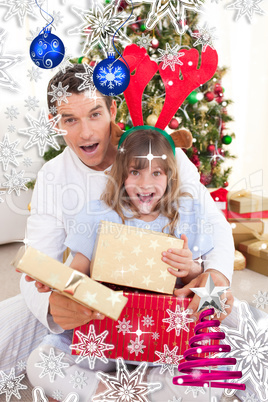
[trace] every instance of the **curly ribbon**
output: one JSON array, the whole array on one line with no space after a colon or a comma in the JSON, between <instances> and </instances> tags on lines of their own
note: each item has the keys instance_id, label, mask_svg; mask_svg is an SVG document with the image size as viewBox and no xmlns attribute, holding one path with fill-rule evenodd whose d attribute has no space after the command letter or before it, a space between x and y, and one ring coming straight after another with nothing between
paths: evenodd
<instances>
[{"instance_id":1,"label":"curly ribbon","mask_svg":"<svg viewBox=\"0 0 268 402\"><path fill-rule=\"evenodd\" d=\"M206 346L196 343L203 340L214 339L225 339L225 334L221 332L214 333L206 332L207 333L201 332L202 329L210 327L219 327L221 321L217 320L210 320L203 318L205 317L214 314L214 309L212 308L204 311L200 314L200 323L197 324L194 330L196 335L189 339L190 349L184 352L184 357L187 362L179 364L178 369L179 371L188 374L181 376L173 377L173 384L187 386L209 386L216 388L223 388L245 390L245 384L237 383L219 382L210 380L217 380L236 379L242 377L242 371L229 371L200 369L196 369L196 367L223 365L236 365L236 358L203 358L192 355L201 353L212 352L230 352L231 348L229 345L210 345Z\"/></svg>"},{"instance_id":2,"label":"curly ribbon","mask_svg":"<svg viewBox=\"0 0 268 402\"><path fill-rule=\"evenodd\" d=\"M54 17L41 8L37 1L38 0L35 0L36 5L39 7L40 11L40 12L42 16L46 21L47 22L48 22L44 16L43 17L42 12L46 14L51 18L52 18L51 22L50 22L40 31L38 35L39 35L43 32L44 34L47 30L48 32L48 28L50 25L53 26L54 18ZM51 31L51 28L50 29Z\"/></svg>"}]
</instances>

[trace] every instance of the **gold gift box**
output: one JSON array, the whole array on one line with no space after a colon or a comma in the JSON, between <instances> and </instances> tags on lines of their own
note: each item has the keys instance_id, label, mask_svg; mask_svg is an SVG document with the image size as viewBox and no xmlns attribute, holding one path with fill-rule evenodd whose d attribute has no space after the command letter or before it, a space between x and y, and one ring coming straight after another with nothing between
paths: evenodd
<instances>
[{"instance_id":1,"label":"gold gift box","mask_svg":"<svg viewBox=\"0 0 268 402\"><path fill-rule=\"evenodd\" d=\"M239 249L244 255L246 259L246 267L254 271L262 274L268 276L268 240L260 240L254 239L243 242L239 244Z\"/></svg>"},{"instance_id":2,"label":"gold gift box","mask_svg":"<svg viewBox=\"0 0 268 402\"><path fill-rule=\"evenodd\" d=\"M91 309L99 312L112 319L117 320L128 300L127 297L123 297L123 292L114 291L99 283L91 279L86 275L65 265L37 250L29 246L25 251L25 247L21 247L18 253L12 263L17 269L33 278L77 302Z\"/></svg>"},{"instance_id":3,"label":"gold gift box","mask_svg":"<svg viewBox=\"0 0 268 402\"><path fill-rule=\"evenodd\" d=\"M233 212L242 214L243 213L250 213L268 210L268 197L262 197L258 195L242 190L238 192L228 192L228 209Z\"/></svg>"},{"instance_id":4,"label":"gold gift box","mask_svg":"<svg viewBox=\"0 0 268 402\"><path fill-rule=\"evenodd\" d=\"M229 219L228 222L230 223L234 240L235 247L239 247L237 246L242 242L253 239L255 238L254 233L258 233L260 236L263 232L264 230L264 224L262 220L258 219Z\"/></svg>"},{"instance_id":5,"label":"gold gift box","mask_svg":"<svg viewBox=\"0 0 268 402\"><path fill-rule=\"evenodd\" d=\"M176 277L167 271L168 265L161 260L161 253L171 248L176 248L181 249L183 246L183 241L167 234L139 228L127 225L118 224L105 221L101 221L93 253L91 264L91 278L99 281L162 293L169 294L173 294L176 281Z\"/></svg>"}]
</instances>

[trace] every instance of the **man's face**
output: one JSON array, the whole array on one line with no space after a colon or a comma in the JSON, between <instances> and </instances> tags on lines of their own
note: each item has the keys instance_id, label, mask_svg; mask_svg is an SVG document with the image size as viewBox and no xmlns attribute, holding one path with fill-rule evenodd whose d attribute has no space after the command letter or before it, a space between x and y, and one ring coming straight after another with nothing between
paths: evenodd
<instances>
[{"instance_id":1,"label":"man's face","mask_svg":"<svg viewBox=\"0 0 268 402\"><path fill-rule=\"evenodd\" d=\"M58 113L62 116L59 122L59 128L68 131L64 138L66 143L76 154L84 164L96 170L104 170L113 163L116 153L115 149L110 142L110 122L116 118L116 104L114 100L109 112L104 99L97 91L98 100L87 98L85 93L77 94L72 94L68 99L68 103L62 102L60 106L57 106Z\"/></svg>"}]
</instances>

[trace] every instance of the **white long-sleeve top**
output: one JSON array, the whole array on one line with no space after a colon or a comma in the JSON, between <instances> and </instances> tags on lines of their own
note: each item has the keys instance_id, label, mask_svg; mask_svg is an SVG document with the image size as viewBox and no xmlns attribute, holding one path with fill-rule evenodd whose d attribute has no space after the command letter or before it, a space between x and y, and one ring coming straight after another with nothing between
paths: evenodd
<instances>
[{"instance_id":1,"label":"white long-sleeve top","mask_svg":"<svg viewBox=\"0 0 268 402\"><path fill-rule=\"evenodd\" d=\"M65 248L64 243L67 236L71 229L75 224L75 217L90 200L98 200L105 187L108 177L107 173L110 168L105 171L96 171L86 166L68 146L63 153L46 163L39 172L31 201L31 215L28 219L27 226L27 236L30 245L53 258L62 261ZM209 221L208 230L212 230L214 248L204 262L204 270L211 268L215 269L224 274L231 283L234 259L234 245L230 226L216 206L208 191L200 182L200 177L196 168L181 149L176 149L176 157L179 174L180 191L192 194L194 198L198 198L205 209ZM48 313L49 299L50 293L39 293L36 288L34 282L26 282L23 275L21 281L21 291L28 307L38 320L54 333L60 333L64 330L58 325L54 323L52 316Z\"/></svg>"}]
</instances>

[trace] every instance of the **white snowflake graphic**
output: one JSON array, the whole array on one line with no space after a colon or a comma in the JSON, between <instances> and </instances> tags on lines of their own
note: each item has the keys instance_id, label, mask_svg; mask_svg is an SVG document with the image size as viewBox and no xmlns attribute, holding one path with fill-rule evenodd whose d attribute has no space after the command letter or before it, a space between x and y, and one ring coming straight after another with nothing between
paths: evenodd
<instances>
[{"instance_id":1,"label":"white snowflake graphic","mask_svg":"<svg viewBox=\"0 0 268 402\"><path fill-rule=\"evenodd\" d=\"M45 150L46 146L50 146L59 151L60 147L54 138L57 136L61 136L66 134L66 130L61 130L56 127L58 122L61 118L61 115L58 115L49 120L46 116L46 113L43 107L40 114L38 120L34 118L30 115L27 115L26 117L30 125L30 127L24 129L20 129L19 133L30 136L31 137L27 143L25 144L24 148L27 149L37 144L39 149L39 155L43 157Z\"/></svg>"},{"instance_id":2,"label":"white snowflake graphic","mask_svg":"<svg viewBox=\"0 0 268 402\"><path fill-rule=\"evenodd\" d=\"M77 330L75 332L79 339L80 343L71 345L70 348L81 352L76 361L78 363L85 359L88 359L90 369L94 369L96 359L98 359L105 363L108 363L108 359L105 356L103 352L113 349L115 345L105 344L104 340L109 332L107 330L96 336L94 325L90 325L88 335L83 334Z\"/></svg>"},{"instance_id":3,"label":"white snowflake graphic","mask_svg":"<svg viewBox=\"0 0 268 402\"><path fill-rule=\"evenodd\" d=\"M178 54L179 46L180 45L176 45L171 49L169 44L167 42L166 44L166 50L161 49L157 49L161 55L158 59L159 61L163 61L162 70L169 66L173 72L174 70L175 72L175 65L183 65L182 60L178 59L186 53L180 52Z\"/></svg>"},{"instance_id":4,"label":"white snowflake graphic","mask_svg":"<svg viewBox=\"0 0 268 402\"><path fill-rule=\"evenodd\" d=\"M65 48L65 55L63 59L59 65L60 66L58 66L63 73L66 73L66 69L69 67L73 67L73 65L70 61L70 59L73 57L69 54L67 54L67 48Z\"/></svg>"},{"instance_id":5,"label":"white snowflake graphic","mask_svg":"<svg viewBox=\"0 0 268 402\"><path fill-rule=\"evenodd\" d=\"M122 29L118 29L127 19L128 15L124 12L118 13L119 2L112 2L104 7L101 4L98 0L93 0L92 9L86 10L76 7L72 7L73 12L82 20L82 24L79 26L68 31L69 35L75 34L82 35L87 37L82 53L86 55L97 45L107 50L110 46L113 36L121 42L123 41L130 42L130 40ZM125 26L135 22L135 16L132 15Z\"/></svg>"},{"instance_id":6,"label":"white snowflake graphic","mask_svg":"<svg viewBox=\"0 0 268 402\"><path fill-rule=\"evenodd\" d=\"M161 368L160 373L161 374L168 370L171 376L174 376L174 368L179 365L180 360L184 358L183 357L182 355L178 355L176 354L178 350L178 346L175 346L173 350L171 351L170 351L168 346L166 343L164 346L164 352L162 353L159 351L155 351L155 353L160 359L156 361L153 362L153 364L161 364Z\"/></svg>"},{"instance_id":7,"label":"white snowflake graphic","mask_svg":"<svg viewBox=\"0 0 268 402\"><path fill-rule=\"evenodd\" d=\"M147 363L143 362L142 364L138 365L136 369L130 373L128 371L122 359L118 357L117 362L117 373L116 377L110 376L102 372L98 372L97 375L106 386L108 390L92 398L92 401L96 402L103 401L130 402L134 402L138 401L142 402L148 402L146 395L155 391L161 388L161 383L147 383L143 382L144 375L147 368Z\"/></svg>"},{"instance_id":8,"label":"white snowflake graphic","mask_svg":"<svg viewBox=\"0 0 268 402\"><path fill-rule=\"evenodd\" d=\"M69 87L69 85L62 87L62 83L60 82L59 81L58 87L52 84L52 86L51 84L53 91L51 92L47 92L49 93L47 94L52 96L52 99L49 101L52 103L55 101L57 101L58 106L60 106L62 102L68 103L68 101L67 97L71 96L73 94L66 91Z\"/></svg>"},{"instance_id":9,"label":"white snowflake graphic","mask_svg":"<svg viewBox=\"0 0 268 402\"><path fill-rule=\"evenodd\" d=\"M52 16L54 19L53 24L55 24L57 26L63 22L63 16L60 12L56 12L55 9L52 14Z\"/></svg>"},{"instance_id":10,"label":"white snowflake graphic","mask_svg":"<svg viewBox=\"0 0 268 402\"><path fill-rule=\"evenodd\" d=\"M236 0L225 8L229 9L233 9L238 10L235 20L236 21L245 15L250 23L252 22L252 18L254 13L257 13L263 15L266 13L257 5L263 1L261 0Z\"/></svg>"},{"instance_id":11,"label":"white snowflake graphic","mask_svg":"<svg viewBox=\"0 0 268 402\"><path fill-rule=\"evenodd\" d=\"M58 401L61 401L63 398L63 392L62 392L59 390L55 390L52 395L52 397Z\"/></svg>"},{"instance_id":12,"label":"white snowflake graphic","mask_svg":"<svg viewBox=\"0 0 268 402\"><path fill-rule=\"evenodd\" d=\"M132 355L132 353L135 353L135 356L138 356L139 353L143 354L144 352L144 350L143 349L147 347L144 345L143 344L144 340L140 340L138 337L134 340L136 341L130 340L131 345L130 345L127 347Z\"/></svg>"},{"instance_id":13,"label":"white snowflake graphic","mask_svg":"<svg viewBox=\"0 0 268 402\"><path fill-rule=\"evenodd\" d=\"M154 321L152 316L146 315L148 316L143 316L142 324L148 328L149 327L154 325Z\"/></svg>"},{"instance_id":14,"label":"white snowflake graphic","mask_svg":"<svg viewBox=\"0 0 268 402\"><path fill-rule=\"evenodd\" d=\"M93 68L87 64L85 63L83 63L83 64L85 71L84 73L76 73L75 76L83 81L79 86L77 89L80 91L88 90L92 91L96 90L93 80Z\"/></svg>"},{"instance_id":15,"label":"white snowflake graphic","mask_svg":"<svg viewBox=\"0 0 268 402\"><path fill-rule=\"evenodd\" d=\"M138 46L143 47L146 49L148 49L148 48L151 44L151 40L152 40L150 36L150 34L146 35L142 33L142 35L139 39L138 37L137 44Z\"/></svg>"},{"instance_id":16,"label":"white snowflake graphic","mask_svg":"<svg viewBox=\"0 0 268 402\"><path fill-rule=\"evenodd\" d=\"M25 371L26 369L26 362L22 360L20 360L16 365L17 368L19 372Z\"/></svg>"},{"instance_id":17,"label":"white snowflake graphic","mask_svg":"<svg viewBox=\"0 0 268 402\"><path fill-rule=\"evenodd\" d=\"M231 308L229 307L231 306L226 304L227 298L225 298L220 300L220 304L222 309L222 311L221 311L218 309L214 307L215 315L216 313L217 318L219 318L221 314L226 315L227 315L226 308Z\"/></svg>"},{"instance_id":18,"label":"white snowflake graphic","mask_svg":"<svg viewBox=\"0 0 268 402\"><path fill-rule=\"evenodd\" d=\"M49 107L49 112L53 115L57 115L57 107L53 105L54 106Z\"/></svg>"},{"instance_id":19,"label":"white snowflake graphic","mask_svg":"<svg viewBox=\"0 0 268 402\"><path fill-rule=\"evenodd\" d=\"M4 43L5 39L6 31L0 29L0 87L4 87L13 90L18 90L18 85L10 76L7 72L6 70L8 69L17 63L21 62L22 61L22 57L20 55L16 55L4 54Z\"/></svg>"},{"instance_id":20,"label":"white snowflake graphic","mask_svg":"<svg viewBox=\"0 0 268 402\"><path fill-rule=\"evenodd\" d=\"M197 39L197 41L192 45L195 47L201 44L202 46L202 52L205 52L207 47L208 46L209 46L213 49L214 49L212 41L217 38L214 34L214 32L216 28L208 28L207 23L202 27L197 26L198 32L192 34L191 36Z\"/></svg>"},{"instance_id":21,"label":"white snowflake graphic","mask_svg":"<svg viewBox=\"0 0 268 402\"><path fill-rule=\"evenodd\" d=\"M152 339L157 340L159 339L160 335L158 332L153 332L152 335Z\"/></svg>"},{"instance_id":22,"label":"white snowflake graphic","mask_svg":"<svg viewBox=\"0 0 268 402\"><path fill-rule=\"evenodd\" d=\"M23 178L24 172L23 170L18 173L17 174L15 169L12 169L12 171L11 175L7 174L3 175L9 180L1 185L4 187L9 187L8 194L12 193L12 191L15 191L18 196L20 195L20 190L23 190L28 191L28 188L24 184L30 181L30 178Z\"/></svg>"},{"instance_id":23,"label":"white snowflake graphic","mask_svg":"<svg viewBox=\"0 0 268 402\"><path fill-rule=\"evenodd\" d=\"M21 394L20 396L19 390L27 389L27 386L20 383L25 376L23 374L17 377L15 375L15 370L16 369L12 368L8 376L2 371L0 371L0 376L1 374L2 379L0 382L0 395L2 394L6 394L6 402L9 402L13 394L17 399L21 399Z\"/></svg>"},{"instance_id":24,"label":"white snowflake graphic","mask_svg":"<svg viewBox=\"0 0 268 402\"><path fill-rule=\"evenodd\" d=\"M32 165L32 159L28 157L26 157L25 159L24 157L23 164L24 166L29 167Z\"/></svg>"},{"instance_id":25,"label":"white snowflake graphic","mask_svg":"<svg viewBox=\"0 0 268 402\"><path fill-rule=\"evenodd\" d=\"M5 5L3 6L8 6L9 8L8 12L6 13L4 17L4 21L9 21L12 17L17 15L19 20L19 21L21 27L26 16L27 15L31 15L32 17L36 18L36 16L33 9L33 6L36 6L35 0L0 0L0 6Z\"/></svg>"},{"instance_id":26,"label":"white snowflake graphic","mask_svg":"<svg viewBox=\"0 0 268 402\"><path fill-rule=\"evenodd\" d=\"M248 393L247 392L245 397L242 397L242 401L245 402L258 402L258 399L255 399L255 394L251 394L251 395Z\"/></svg>"},{"instance_id":27,"label":"white snowflake graphic","mask_svg":"<svg viewBox=\"0 0 268 402\"><path fill-rule=\"evenodd\" d=\"M30 81L34 81L36 82L40 79L42 78L42 74L41 73L40 68L36 67L32 67L31 70L27 70L28 72L27 78L28 76L30 79Z\"/></svg>"},{"instance_id":28,"label":"white snowflake graphic","mask_svg":"<svg viewBox=\"0 0 268 402\"><path fill-rule=\"evenodd\" d=\"M237 370L242 372L242 376L239 382L244 383L247 381L251 382L260 401L268 400L268 390L267 386L268 380L268 334L267 327L258 327L258 325L253 317L248 305L246 302L240 302L238 307L239 311L239 315L238 319L239 327L238 329L229 328L226 326L221 324L220 329L226 333L226 339L222 340L222 342L231 346L231 350L227 355L236 359L236 365L232 367L233 372ZM226 395L230 396L234 394L236 390L225 390ZM231 382L237 382L237 380L228 380ZM227 356L225 353L223 357Z\"/></svg>"},{"instance_id":29,"label":"white snowflake graphic","mask_svg":"<svg viewBox=\"0 0 268 402\"><path fill-rule=\"evenodd\" d=\"M13 125L9 125L7 128L7 132L10 133L15 133L16 131L16 127Z\"/></svg>"},{"instance_id":30,"label":"white snowflake graphic","mask_svg":"<svg viewBox=\"0 0 268 402\"><path fill-rule=\"evenodd\" d=\"M178 34L184 34L187 28L186 21L186 10L192 11L197 13L200 12L200 8L203 4L202 0L165 0L167 1L159 0L145 0L144 3L150 3L151 7L146 23L146 28L150 30L154 29L157 24L164 18L168 16L175 29ZM141 3L140 0L133 0L133 3ZM130 5L131 1L126 0Z\"/></svg>"},{"instance_id":31,"label":"white snowflake graphic","mask_svg":"<svg viewBox=\"0 0 268 402\"><path fill-rule=\"evenodd\" d=\"M75 371L75 375L71 375L71 381L68 382L73 384L73 388L79 388L81 391L85 385L87 385L86 379L87 380L88 378L86 377L84 372L79 373L78 371Z\"/></svg>"},{"instance_id":32,"label":"white snowflake graphic","mask_svg":"<svg viewBox=\"0 0 268 402\"><path fill-rule=\"evenodd\" d=\"M11 142L10 143L8 134L5 134L3 142L0 142L0 164L2 161L4 171L6 171L8 167L9 163L11 163L15 165L16 166L20 165L19 164L16 159L17 156L22 156L23 152L17 150L16 148L20 142L21 141L17 140L15 142Z\"/></svg>"},{"instance_id":33,"label":"white snowflake graphic","mask_svg":"<svg viewBox=\"0 0 268 402\"><path fill-rule=\"evenodd\" d=\"M120 66L114 66L111 64L106 66L108 67L107 68L103 67L100 67L99 72L96 77L98 79L101 86L104 87L111 89L115 88L116 86L120 86L122 85L122 81L125 76L125 74ZM110 96L112 96L111 93Z\"/></svg>"},{"instance_id":34,"label":"white snowflake graphic","mask_svg":"<svg viewBox=\"0 0 268 402\"><path fill-rule=\"evenodd\" d=\"M268 306L268 296L267 292L263 291L264 292L260 291L259 290L257 295L252 295L256 298L253 301L253 303L256 303L256 307L258 308L262 308L264 309L267 304Z\"/></svg>"},{"instance_id":35,"label":"white snowflake graphic","mask_svg":"<svg viewBox=\"0 0 268 402\"><path fill-rule=\"evenodd\" d=\"M187 394L191 392L193 393L193 397L196 398L197 398L200 391L201 394L205 394L205 390L204 387L200 387L190 386L185 390L185 394Z\"/></svg>"},{"instance_id":36,"label":"white snowflake graphic","mask_svg":"<svg viewBox=\"0 0 268 402\"><path fill-rule=\"evenodd\" d=\"M30 30L30 36L26 37L26 41L27 40L32 42L39 34L42 30L42 28L38 27L37 26L34 30Z\"/></svg>"},{"instance_id":37,"label":"white snowflake graphic","mask_svg":"<svg viewBox=\"0 0 268 402\"><path fill-rule=\"evenodd\" d=\"M176 336L179 336L180 334L181 329L187 331L185 332L189 332L189 329L188 324L194 320L186 317L190 314L189 313L188 309L186 310L181 310L179 305L177 305L176 308L175 312L172 312L172 311L168 309L166 310L169 315L169 318L166 318L161 321L168 323L169 323L169 327L165 331L169 332L174 329L176 332Z\"/></svg>"},{"instance_id":38,"label":"white snowflake graphic","mask_svg":"<svg viewBox=\"0 0 268 402\"><path fill-rule=\"evenodd\" d=\"M124 336L127 333L129 333L131 328L132 328L132 325L130 325L130 320L126 321L126 320L124 317L122 321L118 320L119 325L116 326L117 329L118 327L118 333L122 332Z\"/></svg>"},{"instance_id":39,"label":"white snowflake graphic","mask_svg":"<svg viewBox=\"0 0 268 402\"><path fill-rule=\"evenodd\" d=\"M34 112L36 107L37 109L38 107L39 101L34 95L33 97L29 96L27 97L29 98L25 99L25 106L28 110L29 111L33 110Z\"/></svg>"},{"instance_id":40,"label":"white snowflake graphic","mask_svg":"<svg viewBox=\"0 0 268 402\"><path fill-rule=\"evenodd\" d=\"M39 376L39 378L43 378L45 375L49 375L49 379L51 383L55 381L55 376L57 375L62 378L66 377L62 371L63 368L69 367L69 365L70 364L61 362L61 361L65 354L63 352L56 356L55 357L54 349L50 347L50 351L48 356L41 352L39 352L39 354L43 361L40 363L35 363L35 367L38 367L43 369Z\"/></svg>"},{"instance_id":41,"label":"white snowflake graphic","mask_svg":"<svg viewBox=\"0 0 268 402\"><path fill-rule=\"evenodd\" d=\"M14 120L12 119L17 119L17 116L21 113L19 113L17 108L13 106L9 107L7 107L7 109L5 113L7 116L6 118L11 120L12 121Z\"/></svg>"},{"instance_id":42,"label":"white snowflake graphic","mask_svg":"<svg viewBox=\"0 0 268 402\"><path fill-rule=\"evenodd\" d=\"M5 191L1 191L0 189L0 196L5 194L6 192ZM3 198L0 197L0 203L3 203L4 202Z\"/></svg>"}]
</instances>

